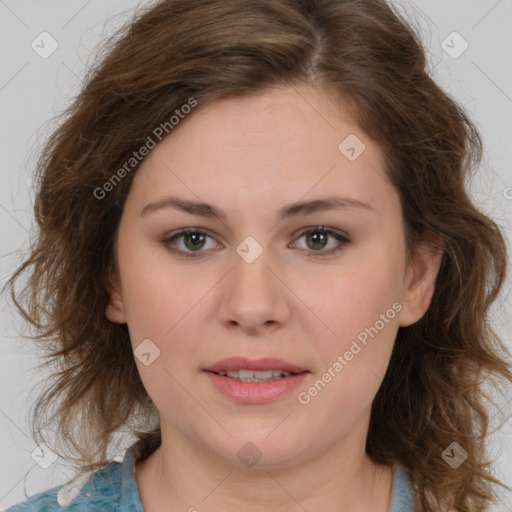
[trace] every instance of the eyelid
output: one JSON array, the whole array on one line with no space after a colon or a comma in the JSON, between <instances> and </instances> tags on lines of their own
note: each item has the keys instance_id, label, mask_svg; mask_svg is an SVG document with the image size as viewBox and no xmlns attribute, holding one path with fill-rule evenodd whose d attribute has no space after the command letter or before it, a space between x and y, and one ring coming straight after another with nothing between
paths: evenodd
<instances>
[{"instance_id":1,"label":"eyelid","mask_svg":"<svg viewBox=\"0 0 512 512\"><path fill-rule=\"evenodd\" d=\"M349 235L343 231L333 228L326 227L321 225L314 225L302 229L297 233L296 238L300 237L310 232L322 232L333 236L337 235L338 237L346 239L348 241L350 241Z\"/></svg>"}]
</instances>

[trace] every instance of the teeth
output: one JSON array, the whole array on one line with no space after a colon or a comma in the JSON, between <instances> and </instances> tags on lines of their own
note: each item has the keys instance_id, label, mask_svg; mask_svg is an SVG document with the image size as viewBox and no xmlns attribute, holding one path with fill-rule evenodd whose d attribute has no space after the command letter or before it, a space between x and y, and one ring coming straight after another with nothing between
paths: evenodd
<instances>
[{"instance_id":1,"label":"teeth","mask_svg":"<svg viewBox=\"0 0 512 512\"><path fill-rule=\"evenodd\" d=\"M278 370L255 371L251 370L242 369L238 370L220 371L219 370L218 374L223 376L227 376L236 380L247 382L266 382L289 376L289 375L293 374L291 372Z\"/></svg>"}]
</instances>

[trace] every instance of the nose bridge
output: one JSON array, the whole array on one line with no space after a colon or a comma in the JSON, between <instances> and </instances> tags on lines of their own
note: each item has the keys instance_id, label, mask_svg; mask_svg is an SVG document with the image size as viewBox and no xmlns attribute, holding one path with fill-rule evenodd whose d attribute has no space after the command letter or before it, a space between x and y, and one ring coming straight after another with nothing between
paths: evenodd
<instances>
[{"instance_id":1,"label":"nose bridge","mask_svg":"<svg viewBox=\"0 0 512 512\"><path fill-rule=\"evenodd\" d=\"M245 238L235 249L233 261L234 268L228 279L220 311L222 321L234 322L249 330L256 330L265 324L285 321L288 314L286 291L278 280L270 269L276 266L276 262L270 251L265 248L252 236Z\"/></svg>"},{"instance_id":2,"label":"nose bridge","mask_svg":"<svg viewBox=\"0 0 512 512\"><path fill-rule=\"evenodd\" d=\"M247 236L235 249L234 266L235 266L232 278L232 285L235 286L237 292L240 292L246 300L254 296L254 300L262 300L257 297L260 293L270 294L273 287L270 282L271 273L268 268L271 264L272 257L268 248L259 243L254 236Z\"/></svg>"}]
</instances>

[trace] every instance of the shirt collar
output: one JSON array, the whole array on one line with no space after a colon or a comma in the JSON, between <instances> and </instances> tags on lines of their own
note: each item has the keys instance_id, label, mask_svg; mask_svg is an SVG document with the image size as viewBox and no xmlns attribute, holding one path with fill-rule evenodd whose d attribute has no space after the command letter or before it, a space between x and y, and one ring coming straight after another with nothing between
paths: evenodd
<instances>
[{"instance_id":1,"label":"shirt collar","mask_svg":"<svg viewBox=\"0 0 512 512\"><path fill-rule=\"evenodd\" d=\"M144 512L139 493L135 477L135 459L133 451L135 445L133 445L127 449L122 462L122 479L120 503L120 509L124 512Z\"/></svg>"}]
</instances>

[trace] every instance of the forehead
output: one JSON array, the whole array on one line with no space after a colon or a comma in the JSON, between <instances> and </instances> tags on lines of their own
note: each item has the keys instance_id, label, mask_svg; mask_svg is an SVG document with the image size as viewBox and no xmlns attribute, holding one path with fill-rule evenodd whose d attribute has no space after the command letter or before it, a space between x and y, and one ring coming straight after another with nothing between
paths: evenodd
<instances>
[{"instance_id":1,"label":"forehead","mask_svg":"<svg viewBox=\"0 0 512 512\"><path fill-rule=\"evenodd\" d=\"M198 108L152 150L142 163L135 177L133 189L140 201L155 200L165 192L171 194L223 205L226 210L238 203L252 209L271 203L276 206L297 201L307 194L308 198L337 193L371 203L377 209L384 204L386 197L394 192L385 174L380 148L350 119L342 105L335 103L324 91L307 87L287 87L268 90L256 95L240 98L222 99Z\"/></svg>"}]
</instances>

